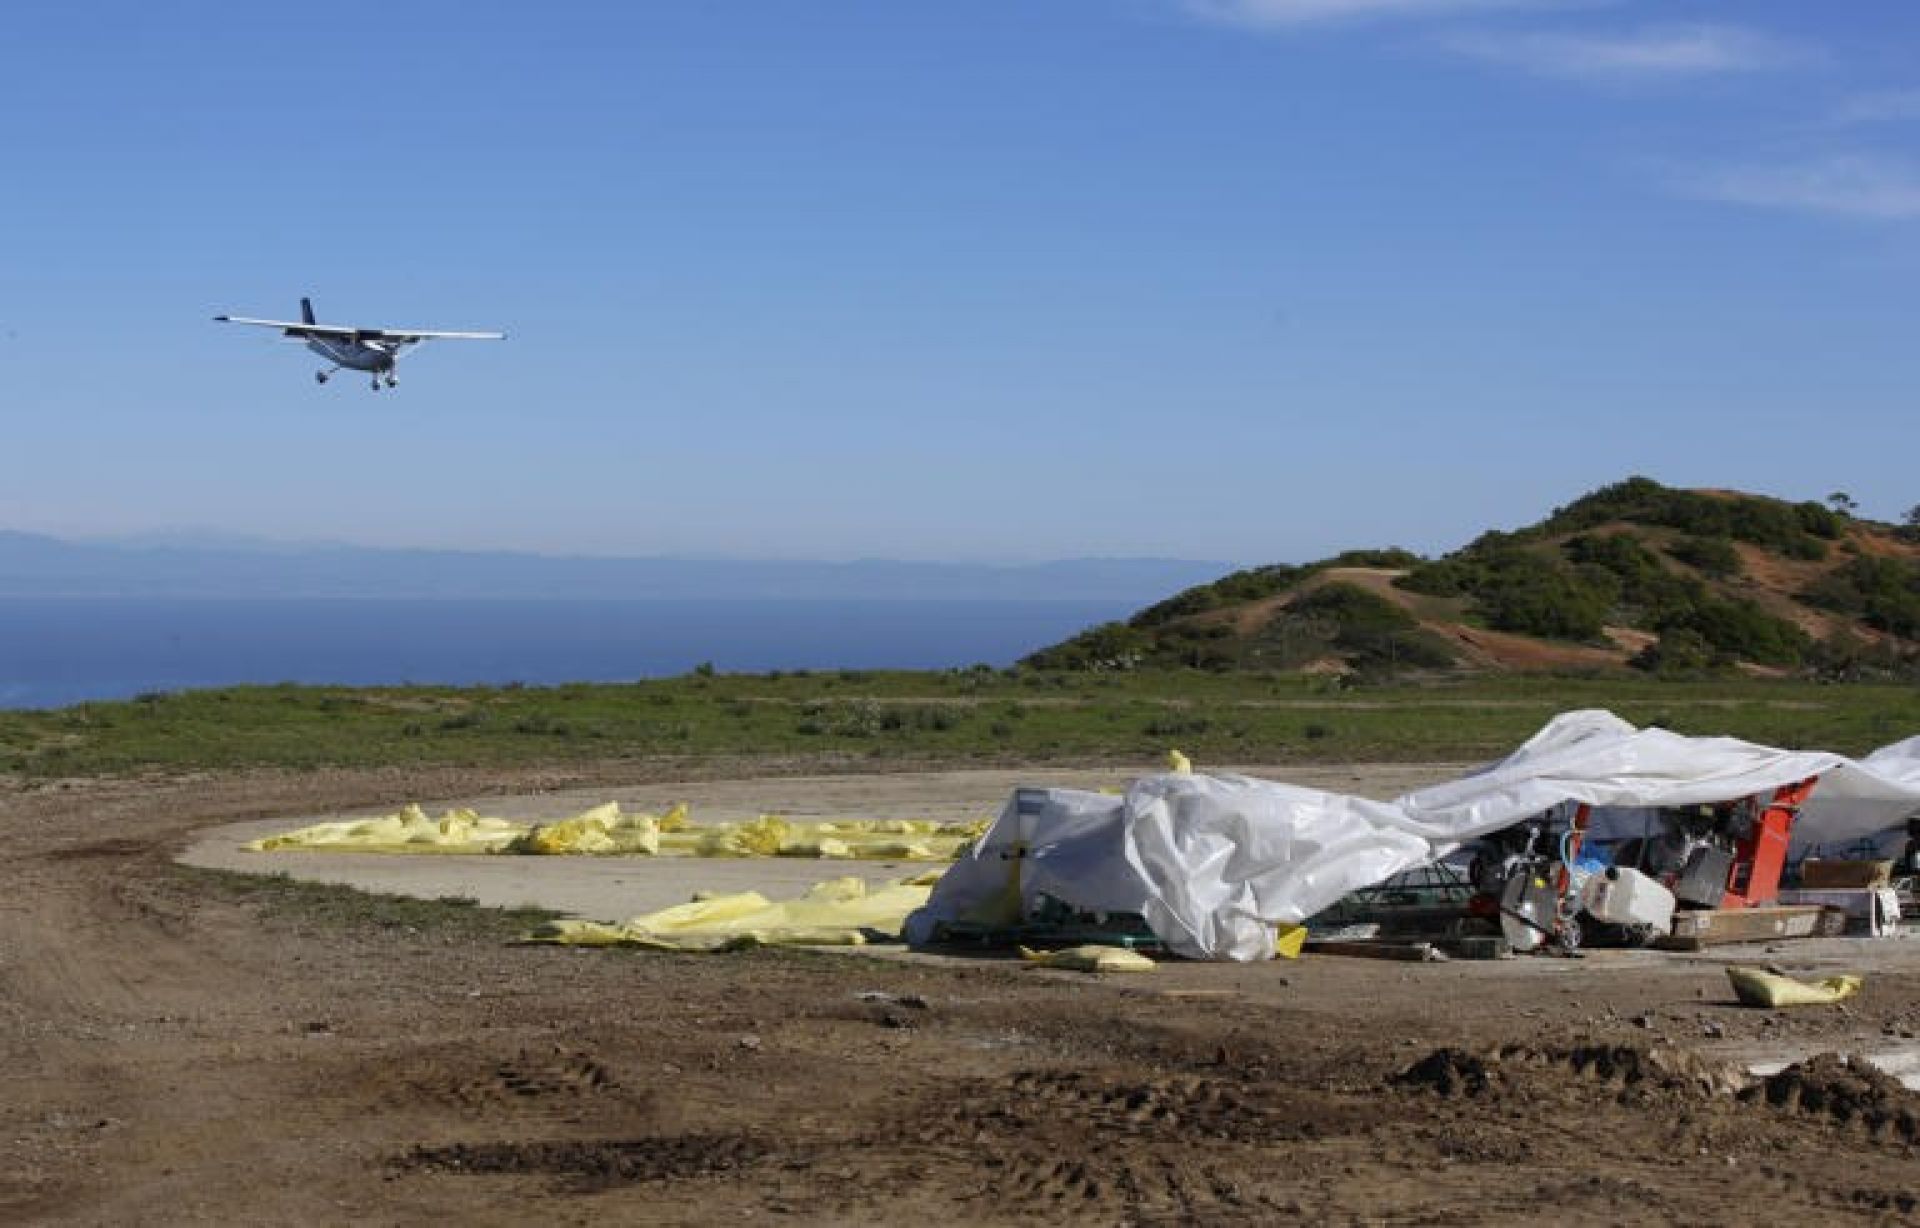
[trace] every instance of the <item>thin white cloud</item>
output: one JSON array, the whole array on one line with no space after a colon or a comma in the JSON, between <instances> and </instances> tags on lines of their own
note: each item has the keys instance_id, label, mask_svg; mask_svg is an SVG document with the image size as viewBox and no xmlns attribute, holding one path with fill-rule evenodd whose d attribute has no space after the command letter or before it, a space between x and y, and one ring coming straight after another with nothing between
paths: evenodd
<instances>
[{"instance_id":1,"label":"thin white cloud","mask_svg":"<svg viewBox=\"0 0 1920 1228\"><path fill-rule=\"evenodd\" d=\"M1856 95L1843 101L1834 111L1833 122L1845 125L1920 121L1920 90L1905 90Z\"/></svg>"},{"instance_id":2,"label":"thin white cloud","mask_svg":"<svg viewBox=\"0 0 1920 1228\"><path fill-rule=\"evenodd\" d=\"M1464 32L1440 38L1439 45L1458 55L1545 76L1603 81L1658 80L1772 70L1804 64L1820 59L1815 49L1744 27L1716 24L1654 25L1626 33L1604 34L1556 32Z\"/></svg>"},{"instance_id":3,"label":"thin white cloud","mask_svg":"<svg viewBox=\"0 0 1920 1228\"><path fill-rule=\"evenodd\" d=\"M1862 219L1898 221L1920 220L1920 166L1907 159L1868 154L1846 154L1792 164L1721 167L1688 175L1679 186L1685 194L1698 198L1746 205Z\"/></svg>"},{"instance_id":4,"label":"thin white cloud","mask_svg":"<svg viewBox=\"0 0 1920 1228\"><path fill-rule=\"evenodd\" d=\"M1258 29L1284 29L1395 18L1439 18L1502 10L1529 9L1561 9L1590 7L1594 0L1184 0L1185 9L1201 18L1219 23Z\"/></svg>"}]
</instances>

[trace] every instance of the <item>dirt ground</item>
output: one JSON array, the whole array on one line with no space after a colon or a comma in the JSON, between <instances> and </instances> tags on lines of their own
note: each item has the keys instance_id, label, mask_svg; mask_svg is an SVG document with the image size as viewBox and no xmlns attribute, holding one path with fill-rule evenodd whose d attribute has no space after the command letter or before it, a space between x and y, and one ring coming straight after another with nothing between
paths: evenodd
<instances>
[{"instance_id":1,"label":"dirt ground","mask_svg":"<svg viewBox=\"0 0 1920 1228\"><path fill-rule=\"evenodd\" d=\"M172 859L206 826L260 818L388 809L406 800L535 796L688 780L687 765L624 762L562 772L378 771L0 786L0 1221L48 1223L1067 1223L1434 1223L1911 1222L1920 1219L1920 1098L1874 1072L1819 1059L1758 1083L1729 1073L1757 1055L1867 1052L1909 1044L1920 1030L1920 943L1829 941L1674 958L1634 952L1561 960L1407 965L1317 956L1265 965L1165 965L1151 974L1099 979L983 959L901 961L794 951L701 956L517 946L455 926L395 924L387 914L278 909ZM1815 972L1864 967L1867 989L1845 1006L1770 1013L1735 1006L1721 966L1730 958ZM710 764L702 773L720 781L764 774L769 810L801 764ZM1378 793L1394 773L1330 768L1288 774L1303 783L1369 780Z\"/></svg>"}]
</instances>

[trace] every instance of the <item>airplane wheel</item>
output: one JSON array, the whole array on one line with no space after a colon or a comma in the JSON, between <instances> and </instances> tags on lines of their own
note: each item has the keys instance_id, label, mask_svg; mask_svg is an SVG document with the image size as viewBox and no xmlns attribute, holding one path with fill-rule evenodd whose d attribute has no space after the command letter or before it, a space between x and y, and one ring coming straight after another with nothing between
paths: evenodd
<instances>
[{"instance_id":1,"label":"airplane wheel","mask_svg":"<svg viewBox=\"0 0 1920 1228\"><path fill-rule=\"evenodd\" d=\"M315 376L317 383L324 385L328 381L328 376L326 372L316 372Z\"/></svg>"}]
</instances>

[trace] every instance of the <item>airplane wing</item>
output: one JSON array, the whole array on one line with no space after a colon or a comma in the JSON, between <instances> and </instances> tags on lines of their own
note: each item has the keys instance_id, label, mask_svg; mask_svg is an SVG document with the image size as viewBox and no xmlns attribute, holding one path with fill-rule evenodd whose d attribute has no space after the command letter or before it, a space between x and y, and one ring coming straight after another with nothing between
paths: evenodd
<instances>
[{"instance_id":1,"label":"airplane wing","mask_svg":"<svg viewBox=\"0 0 1920 1228\"><path fill-rule=\"evenodd\" d=\"M505 339L506 333L494 331L450 331L350 328L344 330L362 341L384 341L411 344L430 340L449 339L493 340Z\"/></svg>"},{"instance_id":2,"label":"airplane wing","mask_svg":"<svg viewBox=\"0 0 1920 1228\"><path fill-rule=\"evenodd\" d=\"M351 337L359 330L349 327L313 324L300 321L288 321L219 315L214 317L214 321L279 328L295 333L312 333L326 335Z\"/></svg>"},{"instance_id":3,"label":"airplane wing","mask_svg":"<svg viewBox=\"0 0 1920 1228\"><path fill-rule=\"evenodd\" d=\"M429 340L450 339L499 340L506 336L505 332L385 329L308 323L301 321L288 321L221 315L213 318L217 321L284 329L289 335L310 334L346 338L364 342L383 342L391 344L410 345Z\"/></svg>"}]
</instances>

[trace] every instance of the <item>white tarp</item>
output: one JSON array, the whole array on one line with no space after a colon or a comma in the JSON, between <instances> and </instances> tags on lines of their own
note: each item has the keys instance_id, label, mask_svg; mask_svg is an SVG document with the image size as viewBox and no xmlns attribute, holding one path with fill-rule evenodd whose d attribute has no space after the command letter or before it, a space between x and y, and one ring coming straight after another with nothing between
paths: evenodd
<instances>
[{"instance_id":1,"label":"white tarp","mask_svg":"<svg viewBox=\"0 0 1920 1228\"><path fill-rule=\"evenodd\" d=\"M1170 949L1193 958L1252 960L1270 957L1276 924L1302 922L1348 893L1444 855L1459 844L1573 801L1601 808L1638 808L1724 802L1819 776L1815 800L1795 825L1795 850L1869 836L1897 825L1920 805L1920 737L1891 746L1860 762L1827 752L1777 750L1730 738L1695 738L1656 729L1639 730L1605 711L1588 710L1556 717L1512 755L1473 774L1384 802L1231 775L1158 775L1141 778L1122 797L1043 789L1021 790L968 854L958 861L907 925L908 941L924 943L941 920L1016 921L1043 893L1086 910L1139 912Z\"/></svg>"},{"instance_id":2,"label":"white tarp","mask_svg":"<svg viewBox=\"0 0 1920 1228\"><path fill-rule=\"evenodd\" d=\"M1126 855L1120 796L1074 790L1025 788L1016 790L992 825L941 877L927 906L910 917L905 933L909 943L926 942L936 922L961 920L1004 926L1021 921L1041 896L1049 896L1088 911L1137 912L1153 888L1131 867Z\"/></svg>"},{"instance_id":3,"label":"white tarp","mask_svg":"<svg viewBox=\"0 0 1920 1228\"><path fill-rule=\"evenodd\" d=\"M1795 830L1794 856L1896 857L1906 843L1905 818L1916 813L1910 796L1920 790L1920 735L1882 748L1849 765L1858 769L1842 781L1823 782L1803 808Z\"/></svg>"}]
</instances>

